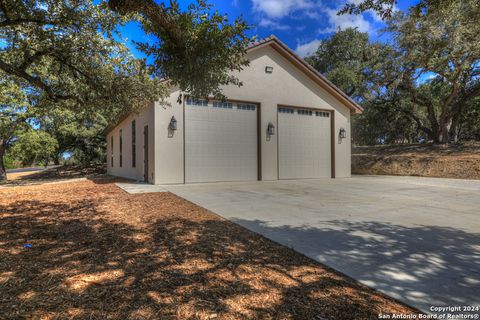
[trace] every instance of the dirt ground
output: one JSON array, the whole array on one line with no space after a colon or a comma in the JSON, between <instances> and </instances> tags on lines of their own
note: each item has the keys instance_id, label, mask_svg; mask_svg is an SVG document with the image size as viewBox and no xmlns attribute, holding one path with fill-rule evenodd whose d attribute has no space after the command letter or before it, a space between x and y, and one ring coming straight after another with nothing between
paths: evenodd
<instances>
[{"instance_id":1,"label":"dirt ground","mask_svg":"<svg viewBox=\"0 0 480 320\"><path fill-rule=\"evenodd\" d=\"M0 184L21 185L28 185L62 181L74 179L83 179L86 177L94 177L105 174L106 170L105 165L98 164L100 165L77 165L61 166L44 170L16 173L8 173L7 175L8 181L2 181Z\"/></svg>"},{"instance_id":2,"label":"dirt ground","mask_svg":"<svg viewBox=\"0 0 480 320\"><path fill-rule=\"evenodd\" d=\"M53 184L21 186L9 185L0 188L0 319L325 319L378 319L378 313L410 312L414 311L285 247L281 246L169 193L130 195L116 187L110 179Z\"/></svg>"},{"instance_id":3,"label":"dirt ground","mask_svg":"<svg viewBox=\"0 0 480 320\"><path fill-rule=\"evenodd\" d=\"M29 172L13 173L9 173L8 172L7 177L9 181L14 181L18 180L27 179L31 177L33 177L41 172L42 171L31 171Z\"/></svg>"},{"instance_id":4,"label":"dirt ground","mask_svg":"<svg viewBox=\"0 0 480 320\"><path fill-rule=\"evenodd\" d=\"M352 172L356 174L389 175L423 176L428 177L458 178L465 179L480 179L480 142L471 142L460 145L440 146L435 146L430 144L418 145L385 146L365 147L354 147L352 153Z\"/></svg>"}]
</instances>

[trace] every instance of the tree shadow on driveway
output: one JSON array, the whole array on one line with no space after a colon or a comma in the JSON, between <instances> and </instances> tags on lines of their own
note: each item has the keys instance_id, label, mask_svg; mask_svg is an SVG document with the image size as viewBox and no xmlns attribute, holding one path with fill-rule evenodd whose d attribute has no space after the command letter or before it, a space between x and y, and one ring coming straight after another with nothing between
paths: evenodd
<instances>
[{"instance_id":1,"label":"tree shadow on driveway","mask_svg":"<svg viewBox=\"0 0 480 320\"><path fill-rule=\"evenodd\" d=\"M325 226L321 228L309 227L273 226L269 222L258 220L247 220L234 218L233 221L253 231L294 249L389 295L427 312L431 306L480 305L480 233L468 233L454 228L421 226L412 227L376 222L354 222L343 220L320 221L316 224Z\"/></svg>"},{"instance_id":2,"label":"tree shadow on driveway","mask_svg":"<svg viewBox=\"0 0 480 320\"><path fill-rule=\"evenodd\" d=\"M406 312L411 310L319 264L304 256L270 241L171 194L128 195L111 184L97 184L87 181L70 185L58 185L41 188L33 187L25 195L17 194L16 198L0 199L0 318L67 319L214 319L378 319L378 312ZM23 244L31 244L33 248L23 248Z\"/></svg>"}]
</instances>

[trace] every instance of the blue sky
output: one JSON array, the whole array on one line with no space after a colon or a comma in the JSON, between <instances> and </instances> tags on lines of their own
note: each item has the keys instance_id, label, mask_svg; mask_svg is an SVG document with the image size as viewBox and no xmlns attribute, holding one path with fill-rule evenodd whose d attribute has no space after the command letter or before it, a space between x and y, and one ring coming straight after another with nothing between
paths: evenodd
<instances>
[{"instance_id":1,"label":"blue sky","mask_svg":"<svg viewBox=\"0 0 480 320\"><path fill-rule=\"evenodd\" d=\"M336 30L351 27L356 27L363 32L368 32L372 40L388 41L388 35L381 32L384 24L374 12L367 12L362 15L337 15L338 10L345 4L347 0L224 0L220 1L209 1L214 5L214 10L227 14L231 20L241 15L252 27L250 34L262 38L274 34L299 54L304 56L315 51L318 46L320 40L329 36ZM131 23L121 29L123 37L129 40L144 41L148 40L138 24ZM413 1L401 0L398 3L398 9L405 10ZM136 57L145 56L140 52L129 42L129 46ZM181 5L185 7L194 1L180 0ZM349 0L355 3L362 2L359 0Z\"/></svg>"}]
</instances>

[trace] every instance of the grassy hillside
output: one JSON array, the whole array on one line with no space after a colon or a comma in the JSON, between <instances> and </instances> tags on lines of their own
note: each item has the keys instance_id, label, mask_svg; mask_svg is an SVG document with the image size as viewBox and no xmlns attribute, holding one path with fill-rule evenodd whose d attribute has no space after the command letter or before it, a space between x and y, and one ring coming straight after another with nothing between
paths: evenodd
<instances>
[{"instance_id":1,"label":"grassy hillside","mask_svg":"<svg viewBox=\"0 0 480 320\"><path fill-rule=\"evenodd\" d=\"M363 147L354 147L352 151L352 172L356 174L389 175L400 175L453 178L472 179L480 179L480 142L471 142L460 145L438 146L427 144L419 145L385 146Z\"/></svg>"}]
</instances>

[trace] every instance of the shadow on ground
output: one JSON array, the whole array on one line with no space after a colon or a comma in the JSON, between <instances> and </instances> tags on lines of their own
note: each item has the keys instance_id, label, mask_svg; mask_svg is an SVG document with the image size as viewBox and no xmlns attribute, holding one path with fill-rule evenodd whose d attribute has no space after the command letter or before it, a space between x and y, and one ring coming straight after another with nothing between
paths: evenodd
<instances>
[{"instance_id":1,"label":"shadow on ground","mask_svg":"<svg viewBox=\"0 0 480 320\"><path fill-rule=\"evenodd\" d=\"M454 305L480 305L480 233L472 234L454 228L421 226L411 227L375 222L352 222L344 220L337 220L320 222L323 228L276 226L271 226L268 222L256 220L231 219L235 222L267 237L297 250L316 260L326 264L394 297L426 311L433 305L449 306Z\"/></svg>"},{"instance_id":2,"label":"shadow on ground","mask_svg":"<svg viewBox=\"0 0 480 320\"><path fill-rule=\"evenodd\" d=\"M105 177L106 170L105 165L101 164L96 165L71 165L59 166L36 172L11 173L7 174L8 180L0 181L0 186L7 187L17 186L36 185L53 182L61 182L76 179L89 178L97 180L101 179Z\"/></svg>"},{"instance_id":3,"label":"shadow on ground","mask_svg":"<svg viewBox=\"0 0 480 320\"><path fill-rule=\"evenodd\" d=\"M226 221L171 194L126 195L111 184L97 184L87 181L69 187L57 185L48 190L32 189L24 194L1 194L12 197L0 199L0 318L61 319L65 318L98 319L297 319L377 319L379 312L400 312L408 309L359 284L332 271L293 251L277 245L230 222ZM376 246L378 251L390 249L394 244L385 244L372 240L367 242L348 234L344 236L332 233L332 240L343 242L340 251L354 250L354 246L370 244ZM402 238L416 236L400 230L397 237L401 252ZM366 264L368 257L354 256L352 263ZM306 233L323 231L299 230L297 236ZM326 254L335 254L327 243ZM445 238L451 235L445 234L438 238L448 244ZM439 269L446 268L439 256ZM24 248L23 244L31 244L33 248ZM380 271L373 266L372 273Z\"/></svg>"}]
</instances>

